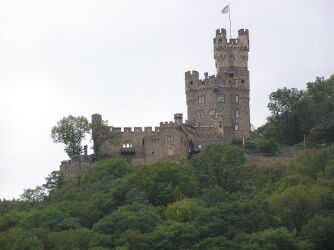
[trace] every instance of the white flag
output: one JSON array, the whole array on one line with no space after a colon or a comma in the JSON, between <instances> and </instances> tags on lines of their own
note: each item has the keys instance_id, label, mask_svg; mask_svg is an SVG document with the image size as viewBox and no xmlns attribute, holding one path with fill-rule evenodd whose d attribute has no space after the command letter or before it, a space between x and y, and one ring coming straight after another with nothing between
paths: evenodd
<instances>
[{"instance_id":1,"label":"white flag","mask_svg":"<svg viewBox=\"0 0 334 250\"><path fill-rule=\"evenodd\" d=\"M229 5L228 5L224 7L222 11L222 14L226 14L229 13Z\"/></svg>"}]
</instances>

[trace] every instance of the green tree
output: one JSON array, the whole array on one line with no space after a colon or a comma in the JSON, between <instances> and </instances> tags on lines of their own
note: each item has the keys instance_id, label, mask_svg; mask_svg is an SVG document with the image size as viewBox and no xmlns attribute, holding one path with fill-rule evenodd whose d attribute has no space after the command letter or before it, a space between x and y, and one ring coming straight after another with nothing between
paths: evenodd
<instances>
[{"instance_id":1,"label":"green tree","mask_svg":"<svg viewBox=\"0 0 334 250\"><path fill-rule=\"evenodd\" d=\"M282 223L291 229L295 229L299 232L309 219L313 217L321 207L322 198L321 197L330 191L326 188L322 188L314 186L308 186L299 184L295 186L289 187L280 192L272 194L268 199L269 203L276 212L282 219Z\"/></svg>"},{"instance_id":2,"label":"green tree","mask_svg":"<svg viewBox=\"0 0 334 250\"><path fill-rule=\"evenodd\" d=\"M314 243L315 249L322 250L327 250L334 249L334 215L329 216L329 217L321 215L316 215L316 216L309 220L307 224L303 227L302 231L302 235L307 239L311 240Z\"/></svg>"},{"instance_id":3,"label":"green tree","mask_svg":"<svg viewBox=\"0 0 334 250\"><path fill-rule=\"evenodd\" d=\"M91 236L92 233L87 229L77 229L73 230L69 230L57 232L51 232L48 237L49 244L51 249L71 250L74 249L89 249L89 245Z\"/></svg>"},{"instance_id":4,"label":"green tree","mask_svg":"<svg viewBox=\"0 0 334 250\"><path fill-rule=\"evenodd\" d=\"M188 199L184 199L175 202L167 206L166 213L168 219L177 221L182 222L188 222L193 220L196 215L200 212L201 208L197 202L193 200Z\"/></svg>"},{"instance_id":5,"label":"green tree","mask_svg":"<svg viewBox=\"0 0 334 250\"><path fill-rule=\"evenodd\" d=\"M217 185L222 187L229 192L233 192L239 190L241 185L240 174L242 164L245 162L245 156L243 150L235 146L231 146L220 144L212 144L204 148L203 152L197 155L191 160L190 164L194 168L196 173L199 178L201 183L201 187L215 186Z\"/></svg>"},{"instance_id":6,"label":"green tree","mask_svg":"<svg viewBox=\"0 0 334 250\"><path fill-rule=\"evenodd\" d=\"M44 200L47 195L46 191L45 191L44 187L40 186L36 186L36 188L35 189L29 188L24 190L24 192L21 196L21 199L25 201L27 201L34 204L40 202Z\"/></svg>"},{"instance_id":7,"label":"green tree","mask_svg":"<svg viewBox=\"0 0 334 250\"><path fill-rule=\"evenodd\" d=\"M94 232L105 234L109 234L118 239L122 234L128 230L138 231L142 233L147 233L153 231L157 224L161 223L161 220L158 208L153 207L146 205L136 203L131 205L123 206L116 210L110 215L106 216L96 223L93 227Z\"/></svg>"},{"instance_id":8,"label":"green tree","mask_svg":"<svg viewBox=\"0 0 334 250\"><path fill-rule=\"evenodd\" d=\"M278 138L277 138L280 143L294 144L300 142L303 137L303 132L301 128L299 118L298 116L299 106L298 106L301 100L304 96L304 91L299 90L294 88L290 89L286 88L280 89L279 88L276 92L272 92L269 97L269 102L268 107L271 113L269 120L274 125L277 132Z\"/></svg>"},{"instance_id":9,"label":"green tree","mask_svg":"<svg viewBox=\"0 0 334 250\"><path fill-rule=\"evenodd\" d=\"M167 221L167 222L159 225L149 236L152 242L152 249L157 250L164 250L185 249L189 249L196 241L198 237L197 231L195 225L189 222L185 223Z\"/></svg>"},{"instance_id":10,"label":"green tree","mask_svg":"<svg viewBox=\"0 0 334 250\"><path fill-rule=\"evenodd\" d=\"M65 151L72 160L77 156L79 156L82 152L82 147L81 143L82 141L90 130L90 127L88 121L85 117L81 116L75 117L71 115L67 117L63 117L60 121L57 122L57 126L54 126L51 131L51 136L55 143L65 143Z\"/></svg>"},{"instance_id":11,"label":"green tree","mask_svg":"<svg viewBox=\"0 0 334 250\"><path fill-rule=\"evenodd\" d=\"M237 237L234 241L240 245L239 249L244 250L261 250L265 249L272 250L280 249L289 250L309 250L313 249L312 245L309 241L302 240L297 237L295 232L291 232L284 228L279 228L275 229L268 229L257 233L249 234L242 234Z\"/></svg>"}]
</instances>

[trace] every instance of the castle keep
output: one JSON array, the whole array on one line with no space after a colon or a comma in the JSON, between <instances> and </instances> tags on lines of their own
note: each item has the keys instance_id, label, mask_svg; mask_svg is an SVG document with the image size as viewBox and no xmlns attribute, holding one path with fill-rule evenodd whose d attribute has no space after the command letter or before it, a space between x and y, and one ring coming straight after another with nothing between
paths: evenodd
<instances>
[{"instance_id":1,"label":"castle keep","mask_svg":"<svg viewBox=\"0 0 334 250\"><path fill-rule=\"evenodd\" d=\"M248 67L249 31L241 28L236 39L227 39L225 29L216 30L216 35L213 40L215 65L217 70L216 75L209 76L208 72L204 74L204 78L200 79L198 71L189 71L185 73L185 88L188 120L184 122L182 114L175 114L173 122L161 122L159 127L152 128L130 127L121 128L109 127L103 123L102 116L98 114L92 115L92 122L95 126L100 126L111 130L120 132L119 144L114 144L109 140L105 140L100 146L96 155L98 159L120 156L130 157L135 165L152 163L162 160L176 160L180 158L186 158L191 154L199 151L206 145L210 143L229 143L235 139L247 138L250 134L249 92L250 88Z\"/></svg>"}]
</instances>

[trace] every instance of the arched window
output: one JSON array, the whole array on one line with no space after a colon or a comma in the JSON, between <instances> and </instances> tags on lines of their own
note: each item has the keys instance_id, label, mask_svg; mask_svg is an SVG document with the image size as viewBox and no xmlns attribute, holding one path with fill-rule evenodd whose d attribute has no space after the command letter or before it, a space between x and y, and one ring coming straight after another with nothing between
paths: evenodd
<instances>
[{"instance_id":1,"label":"arched window","mask_svg":"<svg viewBox=\"0 0 334 250\"><path fill-rule=\"evenodd\" d=\"M129 141L127 141L123 143L122 148L132 148L133 146L131 142Z\"/></svg>"}]
</instances>

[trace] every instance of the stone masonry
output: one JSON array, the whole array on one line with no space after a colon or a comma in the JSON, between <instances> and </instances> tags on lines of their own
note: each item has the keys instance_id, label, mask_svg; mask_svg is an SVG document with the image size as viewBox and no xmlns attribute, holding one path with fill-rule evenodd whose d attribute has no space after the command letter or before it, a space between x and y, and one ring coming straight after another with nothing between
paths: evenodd
<instances>
[{"instance_id":1,"label":"stone masonry","mask_svg":"<svg viewBox=\"0 0 334 250\"><path fill-rule=\"evenodd\" d=\"M107 140L102 143L96 156L99 159L122 156L130 158L135 165L148 164L165 160L177 160L181 158L186 158L199 151L206 145L212 143L231 143L232 140L250 137L250 123L249 92L250 88L248 67L249 31L241 28L238 32L238 38L226 40L226 29L216 30L216 35L213 40L215 65L217 70L216 75L209 76L208 72L204 74L204 79L200 79L198 71L189 71L185 73L185 87L188 121L183 121L183 114L175 114L173 122L160 122L160 126L155 128L127 127L123 128L111 127L103 123L102 116L98 114L92 115L92 122L107 129L120 132L119 144L114 145L111 141Z\"/></svg>"}]
</instances>

